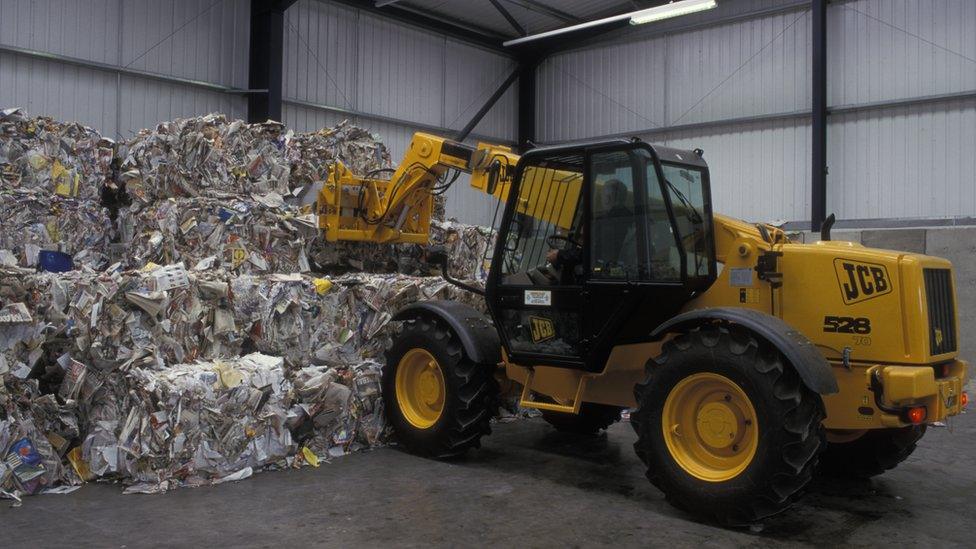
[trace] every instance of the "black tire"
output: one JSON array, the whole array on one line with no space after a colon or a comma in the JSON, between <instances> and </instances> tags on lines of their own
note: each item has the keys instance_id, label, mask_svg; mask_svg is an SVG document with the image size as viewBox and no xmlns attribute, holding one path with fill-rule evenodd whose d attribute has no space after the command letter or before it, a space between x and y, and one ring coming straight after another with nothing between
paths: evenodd
<instances>
[{"instance_id":1,"label":"black tire","mask_svg":"<svg viewBox=\"0 0 976 549\"><path fill-rule=\"evenodd\" d=\"M822 422L825 414L821 397L805 386L797 373L771 345L734 326L706 326L675 338L664 345L662 355L649 365L646 380L634 387L638 408L631 414L631 422L639 437L634 449L647 467L647 477L677 507L728 525L743 525L780 513L792 504L811 480L824 442ZM754 407L759 429L755 454L740 473L726 480L708 481L692 475L679 464L668 449L662 425L662 412L669 394L680 381L696 373L711 373L723 376L740 387Z\"/></svg>"},{"instance_id":2,"label":"black tire","mask_svg":"<svg viewBox=\"0 0 976 549\"><path fill-rule=\"evenodd\" d=\"M542 411L542 418L558 431L578 435L594 435L620 420L622 408L615 406L593 403L582 403L579 414L572 414L548 411Z\"/></svg>"},{"instance_id":3,"label":"black tire","mask_svg":"<svg viewBox=\"0 0 976 549\"><path fill-rule=\"evenodd\" d=\"M427 317L405 320L401 331L386 354L387 361L382 375L382 391L387 418L392 426L396 440L413 453L429 457L446 458L457 456L472 448L480 448L480 437L491 433L489 423L496 410L498 389L491 366L477 364L468 358L458 338L443 322ZM402 357L413 348L424 348L438 361L446 387L443 411L432 426L425 429L415 427L404 416L396 397L396 371Z\"/></svg>"},{"instance_id":4,"label":"black tire","mask_svg":"<svg viewBox=\"0 0 976 549\"><path fill-rule=\"evenodd\" d=\"M917 447L917 443L926 432L926 425L920 425L901 428L869 430L860 437L849 442L837 443L828 442L820 460L820 470L824 475L846 478L867 478L881 474L895 467L909 457Z\"/></svg>"}]
</instances>

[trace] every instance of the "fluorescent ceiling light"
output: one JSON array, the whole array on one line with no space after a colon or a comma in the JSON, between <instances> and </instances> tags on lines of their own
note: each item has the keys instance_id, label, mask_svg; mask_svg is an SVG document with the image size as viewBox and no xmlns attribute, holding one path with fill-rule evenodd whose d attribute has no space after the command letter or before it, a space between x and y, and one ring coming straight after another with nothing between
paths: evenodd
<instances>
[{"instance_id":1,"label":"fluorescent ceiling light","mask_svg":"<svg viewBox=\"0 0 976 549\"><path fill-rule=\"evenodd\" d=\"M713 8L717 6L716 0L680 0L662 6L626 13L541 33L505 41L503 45L507 47L560 35L584 29L629 19L631 24L640 24L688 14Z\"/></svg>"},{"instance_id":2,"label":"fluorescent ceiling light","mask_svg":"<svg viewBox=\"0 0 976 549\"><path fill-rule=\"evenodd\" d=\"M649 23L669 18L686 15L718 7L716 0L681 0L676 2L672 2L668 4L647 9L632 13L630 17L630 24L635 25Z\"/></svg>"}]
</instances>

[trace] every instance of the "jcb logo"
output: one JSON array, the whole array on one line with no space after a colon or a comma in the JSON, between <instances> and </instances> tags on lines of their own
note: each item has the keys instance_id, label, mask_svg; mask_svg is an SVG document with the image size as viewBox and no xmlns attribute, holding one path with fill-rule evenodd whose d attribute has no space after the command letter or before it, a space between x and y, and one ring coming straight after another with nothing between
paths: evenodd
<instances>
[{"instance_id":1,"label":"jcb logo","mask_svg":"<svg viewBox=\"0 0 976 549\"><path fill-rule=\"evenodd\" d=\"M844 303L848 305L890 293L892 289L887 269L884 265L869 263L837 258L834 263Z\"/></svg>"},{"instance_id":2,"label":"jcb logo","mask_svg":"<svg viewBox=\"0 0 976 549\"><path fill-rule=\"evenodd\" d=\"M555 338L555 331L553 323L550 319L542 317L530 316L529 318L530 322L532 339L533 343L540 343Z\"/></svg>"}]
</instances>

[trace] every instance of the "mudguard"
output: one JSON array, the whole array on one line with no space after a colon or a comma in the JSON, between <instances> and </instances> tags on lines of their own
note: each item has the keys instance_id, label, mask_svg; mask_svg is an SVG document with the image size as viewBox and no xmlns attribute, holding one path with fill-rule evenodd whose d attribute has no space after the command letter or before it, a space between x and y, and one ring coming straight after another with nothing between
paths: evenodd
<instances>
[{"instance_id":1,"label":"mudguard","mask_svg":"<svg viewBox=\"0 0 976 549\"><path fill-rule=\"evenodd\" d=\"M435 300L413 303L399 311L392 320L405 320L424 315L443 320L457 335L469 359L477 363L495 365L501 362L501 345L498 333L486 316L469 306L455 301Z\"/></svg>"},{"instance_id":2,"label":"mudguard","mask_svg":"<svg viewBox=\"0 0 976 549\"><path fill-rule=\"evenodd\" d=\"M740 325L771 344L779 350L793 366L807 387L820 394L830 394L838 392L838 385L830 365L811 341L779 318L759 311L741 308L705 308L682 313L661 324L650 334L654 340L658 340L668 333L686 331L705 322L722 322Z\"/></svg>"}]
</instances>

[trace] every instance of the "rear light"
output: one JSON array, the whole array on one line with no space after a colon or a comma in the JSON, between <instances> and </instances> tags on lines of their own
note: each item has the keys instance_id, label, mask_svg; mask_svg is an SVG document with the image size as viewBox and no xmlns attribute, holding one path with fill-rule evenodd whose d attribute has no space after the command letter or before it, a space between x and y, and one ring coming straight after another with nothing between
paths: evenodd
<instances>
[{"instance_id":1,"label":"rear light","mask_svg":"<svg viewBox=\"0 0 976 549\"><path fill-rule=\"evenodd\" d=\"M917 407L909 408L905 413L905 419L909 422L916 425L923 423L925 420L927 415L927 411L925 407Z\"/></svg>"},{"instance_id":2,"label":"rear light","mask_svg":"<svg viewBox=\"0 0 976 549\"><path fill-rule=\"evenodd\" d=\"M965 408L968 404L968 393L966 392L962 392L960 396L960 400L961 408Z\"/></svg>"}]
</instances>

